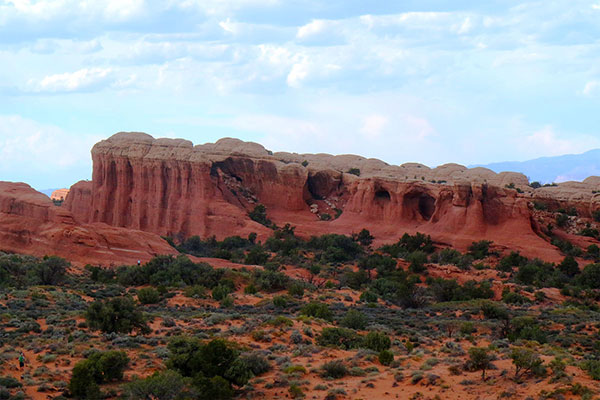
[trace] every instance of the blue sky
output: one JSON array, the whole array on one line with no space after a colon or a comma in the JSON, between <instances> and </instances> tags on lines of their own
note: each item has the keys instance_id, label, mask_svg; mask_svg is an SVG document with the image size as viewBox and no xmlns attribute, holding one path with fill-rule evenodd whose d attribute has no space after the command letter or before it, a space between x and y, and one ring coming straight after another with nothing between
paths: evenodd
<instances>
[{"instance_id":1,"label":"blue sky","mask_svg":"<svg viewBox=\"0 0 600 400\"><path fill-rule=\"evenodd\" d=\"M145 131L156 137L183 137L199 144L227 136L260 142L273 151L356 153L396 164L416 161L432 166L448 162L479 164L582 152L600 146L600 1L475 1L239 0L0 0L0 180L25 181L37 188L60 187L91 177L90 147L97 141L119 131Z\"/></svg>"}]
</instances>

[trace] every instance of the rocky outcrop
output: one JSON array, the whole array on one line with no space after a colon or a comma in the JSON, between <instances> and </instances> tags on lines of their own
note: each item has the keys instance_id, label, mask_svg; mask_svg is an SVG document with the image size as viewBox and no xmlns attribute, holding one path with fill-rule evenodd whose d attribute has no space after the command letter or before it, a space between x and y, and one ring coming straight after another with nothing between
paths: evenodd
<instances>
[{"instance_id":1,"label":"rocky outcrop","mask_svg":"<svg viewBox=\"0 0 600 400\"><path fill-rule=\"evenodd\" d=\"M58 189L53 191L50 197L51 200L60 201L64 201L66 198L69 192L69 189Z\"/></svg>"},{"instance_id":2,"label":"rocky outcrop","mask_svg":"<svg viewBox=\"0 0 600 400\"><path fill-rule=\"evenodd\" d=\"M127 263L133 264L138 260L146 261L155 255L174 253L174 249L156 234L111 226L99 223L91 224L79 224L70 211L63 207L58 207L46 196L36 191L25 183L0 182L0 251L16 252L38 256L57 255L79 264L88 264L121 265Z\"/></svg>"},{"instance_id":3,"label":"rocky outcrop","mask_svg":"<svg viewBox=\"0 0 600 400\"><path fill-rule=\"evenodd\" d=\"M72 212L76 220L83 223L102 223L182 238L193 235L222 237L257 232L264 240L271 231L248 218L248 213L258 202L265 205L272 220L278 224L291 223L299 234L308 235L333 232L347 234L367 227L380 242L394 241L405 232L425 232L440 242L463 248L475 240L490 239L500 246L520 250L531 256L558 258L557 251L538 235L539 231L530 211L530 201L554 189L532 190L523 174L505 172L498 174L484 168L469 169L457 164L447 164L433 169L414 163L393 166L377 160L351 155L271 153L259 144L232 139L222 139L215 143L194 146L191 142L179 139L155 139L145 133L119 133L93 146L92 155L94 165L92 182L79 182L73 186L64 206ZM580 198L591 210L595 198L589 189L589 196ZM567 200L573 200L573 194L564 194Z\"/></svg>"}]
</instances>

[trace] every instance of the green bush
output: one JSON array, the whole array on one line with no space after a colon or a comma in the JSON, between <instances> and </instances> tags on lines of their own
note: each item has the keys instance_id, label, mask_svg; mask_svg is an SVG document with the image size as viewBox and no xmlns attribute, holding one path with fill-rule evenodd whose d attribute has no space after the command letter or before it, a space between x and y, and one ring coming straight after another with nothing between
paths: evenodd
<instances>
[{"instance_id":1,"label":"green bush","mask_svg":"<svg viewBox=\"0 0 600 400\"><path fill-rule=\"evenodd\" d=\"M481 303L481 310L484 316L489 319L496 319L505 320L509 318L509 314L507 308L501 305L501 304L490 301L486 301Z\"/></svg>"},{"instance_id":2,"label":"green bush","mask_svg":"<svg viewBox=\"0 0 600 400\"><path fill-rule=\"evenodd\" d=\"M320 376L327 378L340 379L348 375L349 371L346 365L340 360L335 360L326 363L320 367Z\"/></svg>"},{"instance_id":3,"label":"green bush","mask_svg":"<svg viewBox=\"0 0 600 400\"><path fill-rule=\"evenodd\" d=\"M487 240L482 240L480 241L474 242L470 245L468 249L469 253L476 259L482 259L490 255L489 249L492 242Z\"/></svg>"},{"instance_id":4,"label":"green bush","mask_svg":"<svg viewBox=\"0 0 600 400\"><path fill-rule=\"evenodd\" d=\"M298 297L302 297L304 294L304 289L305 291L304 285L298 282L295 282L290 285L288 289L288 294L291 296Z\"/></svg>"},{"instance_id":5,"label":"green bush","mask_svg":"<svg viewBox=\"0 0 600 400\"><path fill-rule=\"evenodd\" d=\"M426 271L425 265L428 260L427 254L420 250L416 250L409 254L406 259L409 263L410 261L409 270L414 273L421 273Z\"/></svg>"},{"instance_id":6,"label":"green bush","mask_svg":"<svg viewBox=\"0 0 600 400\"><path fill-rule=\"evenodd\" d=\"M394 356L392 352L388 350L383 350L379 352L378 359L381 364L386 366L390 365L393 361L394 360Z\"/></svg>"},{"instance_id":7,"label":"green bush","mask_svg":"<svg viewBox=\"0 0 600 400\"><path fill-rule=\"evenodd\" d=\"M544 376L546 372L546 368L543 366L543 362L538 355L531 350L526 348L514 348L511 353L511 358L515 367L515 379L520 379L524 374L529 373L539 377Z\"/></svg>"},{"instance_id":8,"label":"green bush","mask_svg":"<svg viewBox=\"0 0 600 400\"><path fill-rule=\"evenodd\" d=\"M122 380L124 371L130 361L125 352L116 351L94 352L86 359L79 362L74 366L71 379L68 386L70 393L77 398L98 398L100 395L99 384L109 382Z\"/></svg>"},{"instance_id":9,"label":"green bush","mask_svg":"<svg viewBox=\"0 0 600 400\"><path fill-rule=\"evenodd\" d=\"M317 338L317 344L321 346L332 346L341 348L346 350L359 347L362 341L361 337L354 331L346 328L330 327L325 327L321 332Z\"/></svg>"},{"instance_id":10,"label":"green bush","mask_svg":"<svg viewBox=\"0 0 600 400\"><path fill-rule=\"evenodd\" d=\"M476 370L474 371L482 370L482 380L485 380L485 376L486 370L490 368L492 358L489 353L487 349L478 347L473 347L469 349L469 359L468 363L471 370Z\"/></svg>"},{"instance_id":11,"label":"green bush","mask_svg":"<svg viewBox=\"0 0 600 400\"><path fill-rule=\"evenodd\" d=\"M186 386L184 378L176 372L171 370L167 370L162 372L157 372L150 376L144 379L138 379L123 386L123 398L130 400L142 400L151 399L170 400L183 399Z\"/></svg>"},{"instance_id":12,"label":"green bush","mask_svg":"<svg viewBox=\"0 0 600 400\"><path fill-rule=\"evenodd\" d=\"M143 315L136 307L135 303L131 297L116 297L103 302L98 301L91 304L85 313L86 322L89 328L109 333L129 333L135 330L145 333L149 333L149 329Z\"/></svg>"},{"instance_id":13,"label":"green bush","mask_svg":"<svg viewBox=\"0 0 600 400\"><path fill-rule=\"evenodd\" d=\"M367 334L363 340L362 346L372 350L378 352L389 349L391 345L391 341L388 336L381 332L372 331Z\"/></svg>"},{"instance_id":14,"label":"green bush","mask_svg":"<svg viewBox=\"0 0 600 400\"><path fill-rule=\"evenodd\" d=\"M266 208L263 204L259 204L255 206L255 207L248 215L251 219L265 226L269 227L273 224L272 223L267 217Z\"/></svg>"},{"instance_id":15,"label":"green bush","mask_svg":"<svg viewBox=\"0 0 600 400\"><path fill-rule=\"evenodd\" d=\"M358 330L362 330L366 328L367 322L367 318L365 314L355 309L350 309L344 316L340 321L340 325L347 328Z\"/></svg>"},{"instance_id":16,"label":"green bush","mask_svg":"<svg viewBox=\"0 0 600 400\"><path fill-rule=\"evenodd\" d=\"M310 302L302 307L299 314L303 315L316 318L320 318L329 321L333 320L333 314L329 307L326 303L314 302Z\"/></svg>"},{"instance_id":17,"label":"green bush","mask_svg":"<svg viewBox=\"0 0 600 400\"><path fill-rule=\"evenodd\" d=\"M212 291L212 295L213 299L217 301L221 301L227 297L232 291L230 287L228 286L223 285L219 285L215 287L214 287Z\"/></svg>"},{"instance_id":18,"label":"green bush","mask_svg":"<svg viewBox=\"0 0 600 400\"><path fill-rule=\"evenodd\" d=\"M156 289L149 287L145 288L143 288L138 291L137 295L140 302L140 303L145 304L155 304L159 302L160 300L160 295L159 293Z\"/></svg>"}]
</instances>

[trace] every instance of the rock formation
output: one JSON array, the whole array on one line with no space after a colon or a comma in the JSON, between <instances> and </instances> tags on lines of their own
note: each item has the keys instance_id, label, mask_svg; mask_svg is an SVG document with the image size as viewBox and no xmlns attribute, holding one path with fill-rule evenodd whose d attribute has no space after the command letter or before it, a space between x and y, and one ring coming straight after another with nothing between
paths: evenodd
<instances>
[{"instance_id":1,"label":"rock formation","mask_svg":"<svg viewBox=\"0 0 600 400\"><path fill-rule=\"evenodd\" d=\"M0 182L0 251L23 253L39 256L50 255L58 255L79 264L95 263L120 265L126 263L134 263L139 259L145 261L157 254L165 254L174 253L174 249L156 234L109 226L101 223L89 224L80 224L75 221L71 212L62 207L58 207L46 196L36 191L26 184L22 183Z\"/></svg>"},{"instance_id":2,"label":"rock formation","mask_svg":"<svg viewBox=\"0 0 600 400\"><path fill-rule=\"evenodd\" d=\"M69 189L58 189L53 191L50 197L51 200L62 201L64 201L66 198L69 192Z\"/></svg>"},{"instance_id":3,"label":"rock formation","mask_svg":"<svg viewBox=\"0 0 600 400\"><path fill-rule=\"evenodd\" d=\"M418 231L430 234L438 242L464 248L474 240L489 239L501 246L521 250L524 254L556 259L559 253L541 237L531 212L531 200L539 198L555 201L557 208L564 202L576 201L579 209L588 214L600 206L591 188L598 183L592 179L581 187L569 185L532 190L523 174L506 172L498 174L484 168L471 169L455 164L447 164L433 169L414 163L392 166L378 160L349 155L271 153L260 145L232 139L222 139L215 143L194 146L190 141L175 139L155 139L145 133L119 133L93 146L92 155L94 165L92 182L80 182L72 187L64 205L79 223L100 223L182 238L193 235L222 237L257 232L262 240L270 234L270 230L248 218L247 213L258 203L265 204L271 219L279 225L290 222L301 236L333 232L348 234L367 227L381 243L394 241L405 232L413 233Z\"/></svg>"}]
</instances>

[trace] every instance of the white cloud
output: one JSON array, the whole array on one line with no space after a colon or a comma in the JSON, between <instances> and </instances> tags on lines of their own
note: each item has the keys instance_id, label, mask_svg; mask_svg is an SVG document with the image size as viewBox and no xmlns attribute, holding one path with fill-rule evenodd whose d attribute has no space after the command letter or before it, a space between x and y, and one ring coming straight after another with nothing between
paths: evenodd
<instances>
[{"instance_id":1,"label":"white cloud","mask_svg":"<svg viewBox=\"0 0 600 400\"><path fill-rule=\"evenodd\" d=\"M292 68L287 77L287 84L291 87L298 88L302 85L302 81L306 79L309 73L310 66L309 62L307 58L303 58L300 62L293 64Z\"/></svg>"},{"instance_id":2,"label":"white cloud","mask_svg":"<svg viewBox=\"0 0 600 400\"><path fill-rule=\"evenodd\" d=\"M582 92L583 94L587 96L591 96L599 92L600 92L600 81L594 80L586 83Z\"/></svg>"},{"instance_id":3,"label":"white cloud","mask_svg":"<svg viewBox=\"0 0 600 400\"><path fill-rule=\"evenodd\" d=\"M101 136L69 133L56 126L44 124L16 115L0 115L0 176L5 180L24 181L41 189L51 187L60 183L48 180L50 175L54 177L58 174L75 173L60 184L74 183L73 180L87 178L91 168L91 163L89 152L94 143L100 140Z\"/></svg>"},{"instance_id":4,"label":"white cloud","mask_svg":"<svg viewBox=\"0 0 600 400\"><path fill-rule=\"evenodd\" d=\"M389 120L386 116L378 114L372 114L367 116L363 119L363 123L361 131L367 138L375 138L381 135L382 131L386 126L388 124Z\"/></svg>"},{"instance_id":5,"label":"white cloud","mask_svg":"<svg viewBox=\"0 0 600 400\"><path fill-rule=\"evenodd\" d=\"M327 26L327 22L323 20L315 20L305 25L300 27L297 32L296 37L299 39L304 39L313 35L319 34L325 30Z\"/></svg>"},{"instance_id":6,"label":"white cloud","mask_svg":"<svg viewBox=\"0 0 600 400\"><path fill-rule=\"evenodd\" d=\"M551 126L547 126L529 135L524 137L520 144L521 151L530 158L544 156L554 156L566 154L575 154L584 152L600 145L600 141L596 138L588 136L574 136L572 135L567 138L560 137Z\"/></svg>"},{"instance_id":7,"label":"white cloud","mask_svg":"<svg viewBox=\"0 0 600 400\"><path fill-rule=\"evenodd\" d=\"M33 92L47 92L51 93L72 92L91 90L106 86L114 81L114 74L112 68L85 68L74 72L50 75L45 77L38 81L32 80L28 83Z\"/></svg>"}]
</instances>

